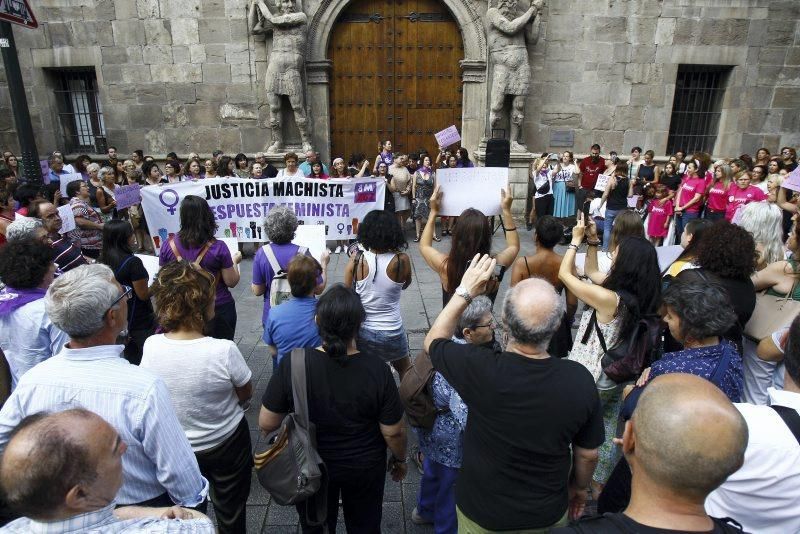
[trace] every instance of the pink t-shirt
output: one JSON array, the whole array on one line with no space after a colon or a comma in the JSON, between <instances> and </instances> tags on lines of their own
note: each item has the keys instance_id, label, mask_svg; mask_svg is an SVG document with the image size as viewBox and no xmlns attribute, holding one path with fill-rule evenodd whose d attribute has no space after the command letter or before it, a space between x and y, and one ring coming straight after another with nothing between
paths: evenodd
<instances>
[{"instance_id":1,"label":"pink t-shirt","mask_svg":"<svg viewBox=\"0 0 800 534\"><path fill-rule=\"evenodd\" d=\"M683 207L694 198L695 194L703 195L705 191L705 179L697 177L688 177L682 183L680 196L678 204ZM684 211L689 212L699 212L702 203L698 201Z\"/></svg>"},{"instance_id":2,"label":"pink t-shirt","mask_svg":"<svg viewBox=\"0 0 800 534\"><path fill-rule=\"evenodd\" d=\"M723 181L715 182L712 187L708 191L707 208L716 212L721 212L726 210L728 203L728 190L725 186Z\"/></svg>"},{"instance_id":3,"label":"pink t-shirt","mask_svg":"<svg viewBox=\"0 0 800 534\"><path fill-rule=\"evenodd\" d=\"M668 201L661 205L658 200L653 200L649 205L648 210L649 211L647 232L649 237L665 237L667 233L666 225L669 218L674 213L672 200Z\"/></svg>"},{"instance_id":4,"label":"pink t-shirt","mask_svg":"<svg viewBox=\"0 0 800 534\"><path fill-rule=\"evenodd\" d=\"M755 186L751 185L744 189L739 188L737 184L733 183L728 190L728 204L726 208L726 213L725 217L728 222L732 220L738 208L752 202L757 202L766 200L766 195L762 190Z\"/></svg>"}]
</instances>

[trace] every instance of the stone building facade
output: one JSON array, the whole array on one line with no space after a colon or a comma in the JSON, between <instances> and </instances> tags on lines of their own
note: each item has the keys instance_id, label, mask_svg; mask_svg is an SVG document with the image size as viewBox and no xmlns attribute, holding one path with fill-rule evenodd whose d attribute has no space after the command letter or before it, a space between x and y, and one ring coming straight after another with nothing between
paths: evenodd
<instances>
[{"instance_id":1,"label":"stone building facade","mask_svg":"<svg viewBox=\"0 0 800 534\"><path fill-rule=\"evenodd\" d=\"M700 65L723 71L714 154L735 155L765 146L774 151L782 145L800 146L800 3L796 0L549 0L543 12L541 39L528 49L533 82L527 99L523 136L529 151L538 152L558 147L584 153L593 141L622 153L637 145L666 154L678 77L683 65ZM71 113L63 77L73 71L93 75L99 103L102 119L92 134L126 154L140 147L150 154L226 151L253 153L269 145L268 110L264 88L270 39L249 34L247 19L249 0L38 0L32 4L41 26L37 31L16 27L14 32L39 150L45 152L65 146L65 117ZM487 100L492 73L487 56L485 17L487 3L482 0L436 0L444 4L460 30L462 40L460 124L464 146L474 151L489 134ZM332 68L328 45L342 14L354 0L306 0L303 9L310 23L306 51L306 92L314 144L327 160L331 155L331 99ZM17 148L8 92L0 71L0 142L4 147ZM520 167L527 156L516 155Z\"/></svg>"}]
</instances>

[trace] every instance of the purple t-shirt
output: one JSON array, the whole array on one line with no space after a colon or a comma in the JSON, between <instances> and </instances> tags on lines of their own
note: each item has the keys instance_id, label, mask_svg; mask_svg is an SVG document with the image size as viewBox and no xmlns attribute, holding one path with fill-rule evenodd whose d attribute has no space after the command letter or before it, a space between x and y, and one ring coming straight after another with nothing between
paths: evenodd
<instances>
[{"instance_id":1,"label":"purple t-shirt","mask_svg":"<svg viewBox=\"0 0 800 534\"><path fill-rule=\"evenodd\" d=\"M215 297L215 307L235 301L221 277L222 270L233 266L233 261L229 250L224 242L215 239L200 263L200 266L218 278ZM197 257L203 246L187 248L182 245L177 235L173 238L177 249L184 260L193 262ZM165 241L160 249L159 264L161 266L177 260L169 243Z\"/></svg>"},{"instance_id":2,"label":"purple t-shirt","mask_svg":"<svg viewBox=\"0 0 800 534\"><path fill-rule=\"evenodd\" d=\"M262 246L258 250L253 261L252 284L257 285L264 285L266 289L264 296L264 304L262 316L262 325L266 325L270 309L270 304L269 297L271 281L275 274L269 262ZM292 243L285 244L268 244L273 250L279 265L284 270L288 270L288 265L293 257L297 255L300 247ZM317 278L317 285L322 283L321 271ZM311 256L310 252L306 251L306 255Z\"/></svg>"}]
</instances>

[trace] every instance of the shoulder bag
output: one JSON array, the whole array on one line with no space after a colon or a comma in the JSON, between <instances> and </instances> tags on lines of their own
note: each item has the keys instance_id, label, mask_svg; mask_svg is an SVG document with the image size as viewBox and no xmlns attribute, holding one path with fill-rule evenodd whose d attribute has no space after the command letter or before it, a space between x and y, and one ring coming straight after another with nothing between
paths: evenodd
<instances>
[{"instance_id":1,"label":"shoulder bag","mask_svg":"<svg viewBox=\"0 0 800 534\"><path fill-rule=\"evenodd\" d=\"M319 526L325 522L327 502L327 478L325 474L324 463L316 449L315 426L309 421L306 375L305 349L294 349L291 353L291 376L294 411L286 415L280 427L266 436L266 448L254 453L254 464L259 482L279 505L291 505L305 503L306 520L310 526Z\"/></svg>"}]
</instances>

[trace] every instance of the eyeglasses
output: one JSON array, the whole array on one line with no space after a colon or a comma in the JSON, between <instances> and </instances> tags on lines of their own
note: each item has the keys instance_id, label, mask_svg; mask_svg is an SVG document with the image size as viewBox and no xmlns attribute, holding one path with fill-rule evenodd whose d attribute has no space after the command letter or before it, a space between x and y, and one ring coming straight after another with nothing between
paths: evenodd
<instances>
[{"instance_id":1,"label":"eyeglasses","mask_svg":"<svg viewBox=\"0 0 800 534\"><path fill-rule=\"evenodd\" d=\"M105 311L103 315L107 313L118 303L124 299L127 301L130 297L132 293L133 289L132 287L126 285L122 285L123 291L118 298L114 300L111 304Z\"/></svg>"},{"instance_id":2,"label":"eyeglasses","mask_svg":"<svg viewBox=\"0 0 800 534\"><path fill-rule=\"evenodd\" d=\"M475 325L474 329L475 328L489 327L493 328L496 327L497 324L494 318L492 318L489 323L481 325Z\"/></svg>"}]
</instances>

